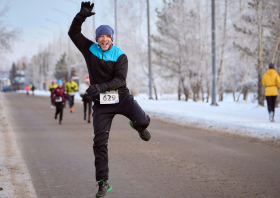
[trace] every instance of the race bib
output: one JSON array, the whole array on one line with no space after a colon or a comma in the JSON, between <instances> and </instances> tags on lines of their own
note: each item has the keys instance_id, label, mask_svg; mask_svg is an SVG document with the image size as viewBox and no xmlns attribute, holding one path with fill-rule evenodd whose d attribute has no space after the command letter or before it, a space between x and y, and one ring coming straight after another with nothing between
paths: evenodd
<instances>
[{"instance_id":1,"label":"race bib","mask_svg":"<svg viewBox=\"0 0 280 198\"><path fill-rule=\"evenodd\" d=\"M70 95L71 96L75 95L75 92L70 92L69 96Z\"/></svg>"},{"instance_id":2,"label":"race bib","mask_svg":"<svg viewBox=\"0 0 280 198\"><path fill-rule=\"evenodd\" d=\"M114 104L119 103L119 97L117 89L116 91L107 91L104 93L100 93L100 104Z\"/></svg>"},{"instance_id":3,"label":"race bib","mask_svg":"<svg viewBox=\"0 0 280 198\"><path fill-rule=\"evenodd\" d=\"M55 100L55 102L62 102L62 97L56 97Z\"/></svg>"}]
</instances>

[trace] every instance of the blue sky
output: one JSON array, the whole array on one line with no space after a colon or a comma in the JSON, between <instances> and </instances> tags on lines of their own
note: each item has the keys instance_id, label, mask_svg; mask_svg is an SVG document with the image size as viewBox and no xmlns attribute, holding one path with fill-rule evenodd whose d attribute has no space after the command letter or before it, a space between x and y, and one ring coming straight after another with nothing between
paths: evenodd
<instances>
[{"instance_id":1,"label":"blue sky","mask_svg":"<svg viewBox=\"0 0 280 198\"><path fill-rule=\"evenodd\" d=\"M8 5L9 11L5 16L6 24L8 24L10 28L16 27L21 29L22 33L19 41L14 44L12 49L13 53L5 54L6 61L4 64L9 67L15 62L23 56L30 58L35 54L40 46L45 45L52 40L54 36L57 38L60 31L59 25L66 36L69 28L67 15L62 14L54 10L54 8L66 13L70 15L70 24L74 17L80 9L81 1L83 0L0 0L0 11ZM95 19L96 27L102 24L112 25L114 29L114 0L95 0L95 9L96 15ZM155 16L155 9L163 0L150 0L150 7L151 21ZM92 19L87 19L88 24L92 23ZM94 40L90 35L86 35L90 39ZM47 20L48 19L57 22L54 23ZM121 4L117 5L121 7ZM150 27L153 27L152 23Z\"/></svg>"},{"instance_id":2,"label":"blue sky","mask_svg":"<svg viewBox=\"0 0 280 198\"><path fill-rule=\"evenodd\" d=\"M31 57L37 50L40 45L42 46L52 39L54 34L58 34L60 25L62 30L66 33L68 29L68 19L67 15L62 14L54 10L54 8L60 10L69 14L70 18L70 23L80 8L81 0L1 0L0 7L0 11L8 5L9 10L5 17L6 24L8 24L10 28L16 27L21 29L22 33L20 37L20 41L15 43L12 50L13 52L6 55L5 56L8 61L6 64L10 64L23 56ZM112 23L114 17L113 12L114 6L112 5L109 12L112 17L106 17L101 20L97 10L100 10L100 3L95 3L96 21L96 26L102 23ZM115 1L111 0L105 0L99 1L95 0L95 2L101 2L107 4ZM59 25L55 23L46 20L49 19L57 22Z\"/></svg>"}]
</instances>

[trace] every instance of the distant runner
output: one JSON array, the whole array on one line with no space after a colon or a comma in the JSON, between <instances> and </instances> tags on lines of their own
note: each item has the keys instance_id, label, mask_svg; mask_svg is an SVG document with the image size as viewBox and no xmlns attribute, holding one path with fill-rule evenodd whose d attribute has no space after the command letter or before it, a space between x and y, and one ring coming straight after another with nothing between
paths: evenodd
<instances>
[{"instance_id":1,"label":"distant runner","mask_svg":"<svg viewBox=\"0 0 280 198\"><path fill-rule=\"evenodd\" d=\"M58 85L55 83L55 80L52 80L51 84L49 86L49 91L51 92L50 96L51 102L51 108L54 108L55 106L54 99L52 97L52 91L56 88L57 88Z\"/></svg>"},{"instance_id":2,"label":"distant runner","mask_svg":"<svg viewBox=\"0 0 280 198\"><path fill-rule=\"evenodd\" d=\"M280 79L279 74L275 71L275 67L274 64L270 63L269 65L269 69L267 71L263 76L262 83L266 88L265 89L265 94L267 102L267 106L269 115L269 119L271 122L275 122L274 117L275 113L275 109L276 99L278 95L278 88L280 88Z\"/></svg>"},{"instance_id":3,"label":"distant runner","mask_svg":"<svg viewBox=\"0 0 280 198\"><path fill-rule=\"evenodd\" d=\"M63 114L63 110L65 101L66 93L65 95L65 90L62 86L62 80L58 80L58 87L53 90L52 93L52 97L54 100L56 108L55 117L56 120L59 113L60 115L59 119L59 123L60 125L62 120Z\"/></svg>"},{"instance_id":4,"label":"distant runner","mask_svg":"<svg viewBox=\"0 0 280 198\"><path fill-rule=\"evenodd\" d=\"M85 59L89 73L90 85L86 92L93 97L94 104L93 109L94 143L93 148L95 156L96 177L99 187L96 197L104 197L112 188L108 182L108 174L109 170L108 165L108 142L109 134L113 118L117 114L121 114L127 117L130 121L129 123L133 129L137 130L142 140L148 141L152 138L147 128L150 122L150 118L141 108L130 93L126 85L126 80L128 68L128 62L126 54L119 48L112 43L113 41L114 30L108 25L101 25L96 30L96 43L84 37L84 36L81 32L82 25L86 18L96 14L91 12L95 4L90 4L90 2L82 2L80 11L75 17L68 33L72 41L81 52Z\"/></svg>"},{"instance_id":5,"label":"distant runner","mask_svg":"<svg viewBox=\"0 0 280 198\"><path fill-rule=\"evenodd\" d=\"M90 95L86 93L86 91L89 87L90 84L89 77L88 75L85 80L85 84L81 84L79 88L79 91L80 95L82 98L84 109L84 119L85 121L87 117L86 114L88 108L88 123L90 123L91 113L92 103L92 99Z\"/></svg>"},{"instance_id":6,"label":"distant runner","mask_svg":"<svg viewBox=\"0 0 280 198\"><path fill-rule=\"evenodd\" d=\"M29 96L30 87L28 86L25 87L25 88L27 96Z\"/></svg>"},{"instance_id":7,"label":"distant runner","mask_svg":"<svg viewBox=\"0 0 280 198\"><path fill-rule=\"evenodd\" d=\"M30 86L30 90L32 91L32 95L34 96L34 92L36 88L32 83Z\"/></svg>"},{"instance_id":8,"label":"distant runner","mask_svg":"<svg viewBox=\"0 0 280 198\"><path fill-rule=\"evenodd\" d=\"M67 99L69 100L70 112L73 113L74 111L74 100L75 92L78 91L78 86L76 82L74 81L73 80L71 76L69 79L69 83L68 81L65 86L65 90L67 93Z\"/></svg>"}]
</instances>

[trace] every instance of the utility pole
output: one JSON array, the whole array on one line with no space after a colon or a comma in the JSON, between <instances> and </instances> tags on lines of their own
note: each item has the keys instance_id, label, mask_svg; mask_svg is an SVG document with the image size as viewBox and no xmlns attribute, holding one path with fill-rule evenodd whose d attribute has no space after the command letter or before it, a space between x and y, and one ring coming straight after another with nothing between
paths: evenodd
<instances>
[{"instance_id":1,"label":"utility pole","mask_svg":"<svg viewBox=\"0 0 280 198\"><path fill-rule=\"evenodd\" d=\"M40 64L40 90L43 90L43 62L40 60L39 60ZM41 59L40 55L41 57L41 54L40 54L39 56L40 58Z\"/></svg>"},{"instance_id":2,"label":"utility pole","mask_svg":"<svg viewBox=\"0 0 280 198\"><path fill-rule=\"evenodd\" d=\"M149 0L147 0L147 20L148 28L147 26L148 32L148 59L149 75L149 99L153 99L152 96L152 78L151 63L151 58L150 43L150 25L149 10Z\"/></svg>"},{"instance_id":3,"label":"utility pole","mask_svg":"<svg viewBox=\"0 0 280 198\"><path fill-rule=\"evenodd\" d=\"M53 35L53 42L55 42L55 31L52 29L41 25L41 29L42 28L52 31Z\"/></svg>"},{"instance_id":4,"label":"utility pole","mask_svg":"<svg viewBox=\"0 0 280 198\"><path fill-rule=\"evenodd\" d=\"M58 34L59 38L59 51L61 51L61 24L53 20L46 18L46 20L53 23L58 25L60 33Z\"/></svg>"},{"instance_id":5,"label":"utility pole","mask_svg":"<svg viewBox=\"0 0 280 198\"><path fill-rule=\"evenodd\" d=\"M117 47L117 41L116 37L117 33L117 0L115 0L115 36L114 40L116 40L114 42Z\"/></svg>"},{"instance_id":6,"label":"utility pole","mask_svg":"<svg viewBox=\"0 0 280 198\"><path fill-rule=\"evenodd\" d=\"M216 48L215 35L215 0L212 0L212 16L211 14L212 22L212 32L211 30L212 36L212 71L211 80L212 88L211 92L212 100L211 106L218 106L217 102L216 101L216 81L217 83L216 76L216 51L215 46Z\"/></svg>"}]
</instances>

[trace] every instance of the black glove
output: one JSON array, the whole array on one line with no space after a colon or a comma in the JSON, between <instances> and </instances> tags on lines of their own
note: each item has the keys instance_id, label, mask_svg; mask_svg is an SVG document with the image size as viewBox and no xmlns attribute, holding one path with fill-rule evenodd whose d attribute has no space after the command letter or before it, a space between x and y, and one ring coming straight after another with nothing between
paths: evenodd
<instances>
[{"instance_id":1,"label":"black glove","mask_svg":"<svg viewBox=\"0 0 280 198\"><path fill-rule=\"evenodd\" d=\"M86 91L87 94L91 96L96 97L99 93L99 92L96 87L95 85L90 85L88 89Z\"/></svg>"},{"instance_id":2,"label":"black glove","mask_svg":"<svg viewBox=\"0 0 280 198\"><path fill-rule=\"evenodd\" d=\"M91 85L90 85L88 89L87 88L86 93L90 95L91 96L96 97L99 93L103 93L108 90L108 86L104 83L101 84Z\"/></svg>"},{"instance_id":3,"label":"black glove","mask_svg":"<svg viewBox=\"0 0 280 198\"><path fill-rule=\"evenodd\" d=\"M108 86L104 83L100 84L96 84L96 87L99 92L99 93L103 93L108 90Z\"/></svg>"},{"instance_id":4,"label":"black glove","mask_svg":"<svg viewBox=\"0 0 280 198\"><path fill-rule=\"evenodd\" d=\"M89 17L95 14L95 13L92 12L93 6L94 8L94 3L90 4L90 1L86 2L82 2L81 4L81 8L79 14L84 17L87 18L85 17Z\"/></svg>"}]
</instances>

